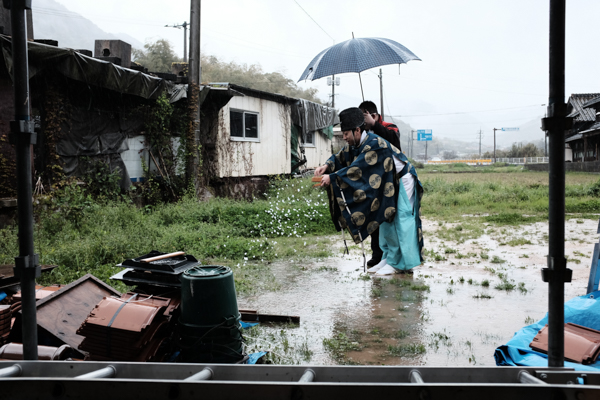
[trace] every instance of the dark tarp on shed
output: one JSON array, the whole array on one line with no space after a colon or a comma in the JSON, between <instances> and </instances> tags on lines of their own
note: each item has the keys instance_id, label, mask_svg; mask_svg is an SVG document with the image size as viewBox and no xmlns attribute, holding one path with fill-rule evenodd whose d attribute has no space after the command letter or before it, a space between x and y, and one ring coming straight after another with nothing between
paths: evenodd
<instances>
[{"instance_id":1,"label":"dark tarp on shed","mask_svg":"<svg viewBox=\"0 0 600 400\"><path fill-rule=\"evenodd\" d=\"M333 130L328 128L340 122L339 121L336 110L321 104L316 103L303 99L297 99L297 101L292 107L291 113L292 119L292 123L301 127L301 133L304 137L305 133L318 131L327 137L331 140L333 137Z\"/></svg>"},{"instance_id":2,"label":"dark tarp on shed","mask_svg":"<svg viewBox=\"0 0 600 400\"><path fill-rule=\"evenodd\" d=\"M296 172L297 166L301 160L298 150L300 142L299 137L303 138L302 142L306 142L306 135L310 132L318 132L326 137L331 141L333 137L333 125L340 123L335 109L303 99L298 99L296 103L292 105L291 112L292 125L291 134L291 157L292 173Z\"/></svg>"},{"instance_id":3,"label":"dark tarp on shed","mask_svg":"<svg viewBox=\"0 0 600 400\"><path fill-rule=\"evenodd\" d=\"M44 74L60 75L86 85L90 90L90 99L95 89L102 89L121 94L135 96L150 100L156 99L163 93L167 93L172 103L187 97L187 85L175 84L166 80L84 55L73 50L32 42L27 42L28 49L29 79ZM121 173L121 187L126 190L131 184L126 168L120 154L128 149L126 138L138 131L143 124L143 120L122 117L119 112L101 111L92 107L83 108L73 104L72 120L64 122L61 128L64 135L57 144L57 154L61 156L64 171L67 176L81 176L83 167L80 163L79 157L89 157L95 159L101 159L109 165L111 171ZM13 74L13 67L11 38L0 34L0 44L5 65L11 78Z\"/></svg>"},{"instance_id":4,"label":"dark tarp on shed","mask_svg":"<svg viewBox=\"0 0 600 400\"><path fill-rule=\"evenodd\" d=\"M89 157L97 160L99 158L107 164L112 172L118 172L121 177L120 187L126 190L131 184L129 175L120 154L129 149L126 141L127 137L124 129L122 129L118 115L110 112L105 112L94 109L90 110L83 108L74 107L72 111L71 120L63 122L61 129L64 134L57 144L57 154L61 156L64 171L67 176L80 176L84 174L84 165L80 165L80 157Z\"/></svg>"},{"instance_id":5,"label":"dark tarp on shed","mask_svg":"<svg viewBox=\"0 0 600 400\"><path fill-rule=\"evenodd\" d=\"M166 80L145 74L141 72L118 66L106 61L96 59L79 53L72 49L61 48L34 42L28 42L29 79L44 70L50 69L68 78L121 93L138 96L148 99L155 99L164 91L170 91ZM10 37L0 34L0 43L5 64L12 79L13 72L12 45Z\"/></svg>"}]
</instances>

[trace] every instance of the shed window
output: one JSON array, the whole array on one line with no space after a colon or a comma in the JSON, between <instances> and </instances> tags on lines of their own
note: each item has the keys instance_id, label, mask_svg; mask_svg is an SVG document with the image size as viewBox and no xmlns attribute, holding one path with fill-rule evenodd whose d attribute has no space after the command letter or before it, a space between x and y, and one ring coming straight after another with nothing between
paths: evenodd
<instances>
[{"instance_id":1,"label":"shed window","mask_svg":"<svg viewBox=\"0 0 600 400\"><path fill-rule=\"evenodd\" d=\"M238 110L230 110L230 135L233 140L259 140L258 121L258 113Z\"/></svg>"},{"instance_id":2,"label":"shed window","mask_svg":"<svg viewBox=\"0 0 600 400\"><path fill-rule=\"evenodd\" d=\"M305 133L302 138L302 146L307 147L313 147L315 146L314 137L315 133L314 131L310 131Z\"/></svg>"}]
</instances>

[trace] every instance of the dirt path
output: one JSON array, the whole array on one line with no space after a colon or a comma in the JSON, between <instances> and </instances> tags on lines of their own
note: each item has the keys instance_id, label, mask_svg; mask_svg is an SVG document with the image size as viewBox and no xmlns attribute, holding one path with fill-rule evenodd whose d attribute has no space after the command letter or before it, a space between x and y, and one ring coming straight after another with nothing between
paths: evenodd
<instances>
[{"instance_id":1,"label":"dirt path","mask_svg":"<svg viewBox=\"0 0 600 400\"><path fill-rule=\"evenodd\" d=\"M493 354L496 347L505 343L521 328L542 318L547 310L547 284L541 281L540 269L546 267L548 224L538 223L516 228L484 227L481 235L464 241L470 234L457 225L423 222L429 261L415 270L414 276L397 275L392 278L371 278L362 273L362 256L357 248L353 247L350 255L306 262L293 261L273 264L272 268L282 289L240 299L240 308L256 308L265 313L300 315L302 323L297 327L262 327L250 334L249 350L271 350L280 363L321 364L353 363L362 364L458 366L475 365L495 365ZM585 293L594 243L598 242L597 221L571 219L566 222L565 250L569 268L573 269L573 282L565 285L565 300ZM339 245L340 241L338 236L331 238L332 244ZM460 234L448 235L455 229Z\"/></svg>"}]
</instances>

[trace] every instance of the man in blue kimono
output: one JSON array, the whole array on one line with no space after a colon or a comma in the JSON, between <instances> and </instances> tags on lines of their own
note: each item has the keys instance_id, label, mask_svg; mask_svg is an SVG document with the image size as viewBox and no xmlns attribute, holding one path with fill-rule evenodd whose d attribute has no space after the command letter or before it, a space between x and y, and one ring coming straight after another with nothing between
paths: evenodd
<instances>
[{"instance_id":1,"label":"man in blue kimono","mask_svg":"<svg viewBox=\"0 0 600 400\"><path fill-rule=\"evenodd\" d=\"M421 254L423 243L420 216L420 202L423 191L415 170L401 151L382 138L372 133L364 131L364 114L359 108L350 108L342 111L339 115L343 137L347 144L340 152L330 157L325 164L315 169L315 176L322 176L321 186L330 187L331 195L342 213L338 222L341 227L350 231L355 243L360 243L380 227L380 245L384 254L381 262L367 271L379 275L390 275L395 273L409 271L423 262Z\"/></svg>"}]
</instances>

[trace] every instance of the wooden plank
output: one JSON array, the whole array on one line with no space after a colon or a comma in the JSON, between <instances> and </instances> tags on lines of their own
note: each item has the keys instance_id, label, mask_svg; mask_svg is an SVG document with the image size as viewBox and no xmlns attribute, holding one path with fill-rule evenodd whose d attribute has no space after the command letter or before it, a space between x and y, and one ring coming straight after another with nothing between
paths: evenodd
<instances>
[{"instance_id":1,"label":"wooden plank","mask_svg":"<svg viewBox=\"0 0 600 400\"><path fill-rule=\"evenodd\" d=\"M247 313L241 312L241 320L245 322L260 322L283 323L289 323L300 324L300 316L277 315L254 313Z\"/></svg>"},{"instance_id":2,"label":"wooden plank","mask_svg":"<svg viewBox=\"0 0 600 400\"><path fill-rule=\"evenodd\" d=\"M160 260L177 256L184 255L185 255L185 252L181 251L177 251L179 252L176 252L165 254L158 256L147 258L140 260L140 262L148 263L154 261Z\"/></svg>"}]
</instances>

